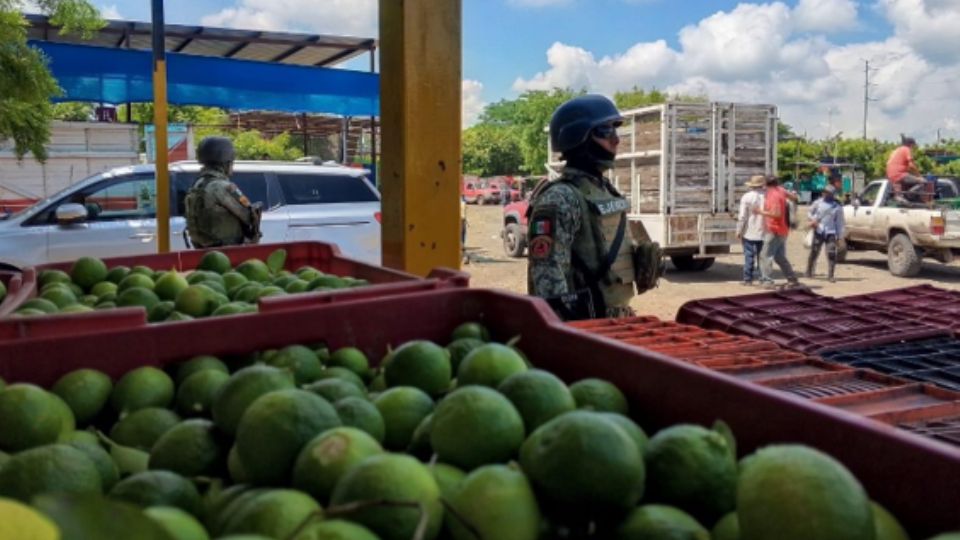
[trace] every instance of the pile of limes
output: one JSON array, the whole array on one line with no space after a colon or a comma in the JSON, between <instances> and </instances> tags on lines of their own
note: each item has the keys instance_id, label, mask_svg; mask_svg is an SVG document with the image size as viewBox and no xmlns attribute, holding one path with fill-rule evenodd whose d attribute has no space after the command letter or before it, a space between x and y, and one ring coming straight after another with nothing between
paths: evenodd
<instances>
[{"instance_id":1,"label":"pile of limes","mask_svg":"<svg viewBox=\"0 0 960 540\"><path fill-rule=\"evenodd\" d=\"M265 261L249 259L232 268L229 257L221 251L209 251L202 258L197 269L184 275L173 270L155 270L145 266L108 268L102 260L91 257L80 258L73 264L69 273L58 270L43 270L38 276L38 295L19 306L14 316L35 316L91 312L97 310L136 306L145 308L149 322L180 321L203 317L228 315L255 312L260 297L349 288L367 285L367 281L350 277L326 274L310 266L305 266L294 272L284 269L287 251L280 249L273 252ZM0 301L5 292L0 288Z\"/></svg>"},{"instance_id":2,"label":"pile of limes","mask_svg":"<svg viewBox=\"0 0 960 540\"><path fill-rule=\"evenodd\" d=\"M522 352L511 345L492 342L485 327L471 322L458 327L446 347L429 341L411 341L389 351L374 369L363 350L350 347L331 351L322 344L301 344L229 358L199 356L165 369L144 365L115 380L90 368L67 373L49 389L21 383L8 384L0 393L0 537L69 538L376 540L531 540L561 538L636 540L899 540L909 538L894 518L870 499L856 479L840 463L808 446L773 445L737 461L734 436L722 422L710 428L694 425L671 426L650 436L628 416L628 401L613 383L592 378L569 385L549 372L532 367Z\"/></svg>"}]
</instances>

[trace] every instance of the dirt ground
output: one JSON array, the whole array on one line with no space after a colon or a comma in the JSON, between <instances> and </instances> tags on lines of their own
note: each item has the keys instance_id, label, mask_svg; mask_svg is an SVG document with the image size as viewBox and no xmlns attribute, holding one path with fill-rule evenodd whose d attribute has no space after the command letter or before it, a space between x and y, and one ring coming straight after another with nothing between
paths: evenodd
<instances>
[{"instance_id":1,"label":"dirt ground","mask_svg":"<svg viewBox=\"0 0 960 540\"><path fill-rule=\"evenodd\" d=\"M819 294L831 296L842 296L903 287L926 283L947 288L960 288L960 262L946 265L930 259L925 260L921 274L915 278L897 278L888 272L885 254L874 252L849 252L847 263L837 266L837 283L830 283L825 279L826 265L825 255L821 254L817 276L809 280L800 278L804 284ZM676 271L668 262L667 271L658 288L634 299L632 305L638 314L654 315L666 319L673 319L681 305L689 300L763 292L759 287L741 286L743 257L739 252L720 258L708 271L693 273ZM513 259L505 255L499 235L502 221L502 208L497 206L467 206L468 229L466 244L471 263L462 267L472 275L471 283L474 287L497 288L526 294L526 259ZM808 252L802 245L803 236L802 232L793 232L788 243L788 257L797 273L805 271ZM801 209L800 216L805 215L805 209Z\"/></svg>"}]
</instances>

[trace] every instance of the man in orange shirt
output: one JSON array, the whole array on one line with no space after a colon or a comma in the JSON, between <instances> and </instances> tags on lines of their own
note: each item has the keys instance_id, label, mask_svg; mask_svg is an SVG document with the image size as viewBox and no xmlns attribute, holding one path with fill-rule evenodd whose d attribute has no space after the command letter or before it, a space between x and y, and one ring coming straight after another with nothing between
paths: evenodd
<instances>
[{"instance_id":1,"label":"man in orange shirt","mask_svg":"<svg viewBox=\"0 0 960 540\"><path fill-rule=\"evenodd\" d=\"M916 192L925 182L913 159L912 152L917 145L915 140L910 137L901 136L902 145L893 151L887 161L886 172L887 178L892 184L896 198L902 199L902 193L905 191Z\"/></svg>"},{"instance_id":2,"label":"man in orange shirt","mask_svg":"<svg viewBox=\"0 0 960 540\"><path fill-rule=\"evenodd\" d=\"M769 175L766 179L766 190L763 209L754 208L754 213L765 217L765 233L760 258L761 279L760 283L763 288L775 288L775 283L772 276L774 261L779 266L787 281L786 287L795 287L800 285L796 275L786 255L786 244L790 228L788 217L788 199L796 201L797 197L780 186L777 177Z\"/></svg>"}]
</instances>

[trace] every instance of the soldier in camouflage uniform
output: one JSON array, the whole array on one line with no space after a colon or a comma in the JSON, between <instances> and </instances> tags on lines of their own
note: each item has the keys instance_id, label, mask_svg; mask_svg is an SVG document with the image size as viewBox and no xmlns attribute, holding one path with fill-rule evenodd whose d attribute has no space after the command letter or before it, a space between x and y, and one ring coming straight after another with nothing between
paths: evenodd
<instances>
[{"instance_id":1,"label":"soldier in camouflage uniform","mask_svg":"<svg viewBox=\"0 0 960 540\"><path fill-rule=\"evenodd\" d=\"M249 201L235 184L230 181L235 155L234 147L229 139L222 137L206 137L198 146L197 157L203 167L197 180L188 192L185 199L187 230L194 248L203 248L236 245L246 242L255 243L259 238L257 218Z\"/></svg>"},{"instance_id":2,"label":"soldier in camouflage uniform","mask_svg":"<svg viewBox=\"0 0 960 540\"><path fill-rule=\"evenodd\" d=\"M617 131L623 120L613 103L603 96L587 95L567 101L555 111L550 124L551 145L554 151L559 151L566 164L559 179L540 184L531 197L528 238L529 244L528 287L530 294L544 298L562 318L567 320L629 316L634 313L628 305L634 294L633 242L627 226L629 204L602 174L613 166L619 139Z\"/></svg>"}]
</instances>

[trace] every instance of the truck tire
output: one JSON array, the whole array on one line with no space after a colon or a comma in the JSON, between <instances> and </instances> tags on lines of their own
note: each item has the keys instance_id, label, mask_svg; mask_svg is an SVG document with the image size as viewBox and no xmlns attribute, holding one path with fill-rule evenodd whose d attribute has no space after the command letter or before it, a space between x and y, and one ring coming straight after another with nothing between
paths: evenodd
<instances>
[{"instance_id":1,"label":"truck tire","mask_svg":"<svg viewBox=\"0 0 960 540\"><path fill-rule=\"evenodd\" d=\"M898 233L893 236L890 241L888 247L888 267L891 274L901 277L914 277L920 273L922 262L920 254L907 235L902 233Z\"/></svg>"},{"instance_id":2,"label":"truck tire","mask_svg":"<svg viewBox=\"0 0 960 540\"><path fill-rule=\"evenodd\" d=\"M522 227L516 223L510 223L505 226L503 233L503 244L506 255L513 258L522 258L526 247L526 240L525 240Z\"/></svg>"},{"instance_id":3,"label":"truck tire","mask_svg":"<svg viewBox=\"0 0 960 540\"><path fill-rule=\"evenodd\" d=\"M691 255L671 255L671 261L676 269L683 272L698 272L708 270L714 263L716 258L695 258Z\"/></svg>"}]
</instances>

